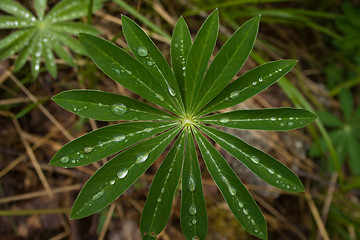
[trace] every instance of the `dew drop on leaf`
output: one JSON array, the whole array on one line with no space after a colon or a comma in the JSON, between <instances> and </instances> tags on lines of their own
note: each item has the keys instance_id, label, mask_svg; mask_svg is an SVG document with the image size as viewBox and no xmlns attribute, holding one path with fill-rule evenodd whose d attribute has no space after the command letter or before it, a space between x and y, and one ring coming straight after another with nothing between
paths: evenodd
<instances>
[{"instance_id":1,"label":"dew drop on leaf","mask_svg":"<svg viewBox=\"0 0 360 240\"><path fill-rule=\"evenodd\" d=\"M255 222L252 218L251 220L251 224L254 225L255 225Z\"/></svg>"},{"instance_id":2,"label":"dew drop on leaf","mask_svg":"<svg viewBox=\"0 0 360 240\"><path fill-rule=\"evenodd\" d=\"M92 200L96 200L100 198L104 195L105 191L103 190L100 191L93 196L92 199Z\"/></svg>"},{"instance_id":3,"label":"dew drop on leaf","mask_svg":"<svg viewBox=\"0 0 360 240\"><path fill-rule=\"evenodd\" d=\"M116 175L118 175L116 176L120 179L122 179L126 177L128 173L128 169L124 168L124 169L119 170Z\"/></svg>"},{"instance_id":4,"label":"dew drop on leaf","mask_svg":"<svg viewBox=\"0 0 360 240\"><path fill-rule=\"evenodd\" d=\"M64 157L60 158L60 161L63 163L68 163L70 161L70 157L68 156L62 156Z\"/></svg>"},{"instance_id":5,"label":"dew drop on leaf","mask_svg":"<svg viewBox=\"0 0 360 240\"><path fill-rule=\"evenodd\" d=\"M220 121L222 123L228 123L229 121L229 119L227 118L221 118Z\"/></svg>"},{"instance_id":6,"label":"dew drop on leaf","mask_svg":"<svg viewBox=\"0 0 360 240\"><path fill-rule=\"evenodd\" d=\"M291 126L289 127L293 126L293 122L288 122L288 126Z\"/></svg>"},{"instance_id":7,"label":"dew drop on leaf","mask_svg":"<svg viewBox=\"0 0 360 240\"><path fill-rule=\"evenodd\" d=\"M176 95L176 93L169 85L168 90L171 96L175 97Z\"/></svg>"},{"instance_id":8,"label":"dew drop on leaf","mask_svg":"<svg viewBox=\"0 0 360 240\"><path fill-rule=\"evenodd\" d=\"M236 195L236 191L237 192L235 188L231 185L229 183L228 188L229 192L232 196Z\"/></svg>"},{"instance_id":9,"label":"dew drop on leaf","mask_svg":"<svg viewBox=\"0 0 360 240\"><path fill-rule=\"evenodd\" d=\"M114 185L115 184L115 180L111 180L109 183L111 184L109 185Z\"/></svg>"},{"instance_id":10,"label":"dew drop on leaf","mask_svg":"<svg viewBox=\"0 0 360 240\"><path fill-rule=\"evenodd\" d=\"M259 158L255 156L251 156L250 158L251 160L254 164L258 164L260 162Z\"/></svg>"},{"instance_id":11,"label":"dew drop on leaf","mask_svg":"<svg viewBox=\"0 0 360 240\"><path fill-rule=\"evenodd\" d=\"M124 104L120 103L115 104L111 105L111 112L116 115L119 116L123 115L127 112L127 108Z\"/></svg>"},{"instance_id":12,"label":"dew drop on leaf","mask_svg":"<svg viewBox=\"0 0 360 240\"><path fill-rule=\"evenodd\" d=\"M193 223L195 225L197 222L196 218L195 220L194 218L192 221L192 225Z\"/></svg>"},{"instance_id":13,"label":"dew drop on leaf","mask_svg":"<svg viewBox=\"0 0 360 240\"><path fill-rule=\"evenodd\" d=\"M249 213L247 209L243 209L243 213L246 215L248 215L248 213Z\"/></svg>"},{"instance_id":14,"label":"dew drop on leaf","mask_svg":"<svg viewBox=\"0 0 360 240\"><path fill-rule=\"evenodd\" d=\"M267 170L270 174L274 174L274 170L270 168L267 168Z\"/></svg>"},{"instance_id":15,"label":"dew drop on leaf","mask_svg":"<svg viewBox=\"0 0 360 240\"><path fill-rule=\"evenodd\" d=\"M158 94L156 94L156 99L157 97L160 101L164 101L164 97Z\"/></svg>"},{"instance_id":16,"label":"dew drop on leaf","mask_svg":"<svg viewBox=\"0 0 360 240\"><path fill-rule=\"evenodd\" d=\"M146 47L141 46L141 48L140 46L137 50L137 54L142 57L145 57L148 53L148 51Z\"/></svg>"},{"instance_id":17,"label":"dew drop on leaf","mask_svg":"<svg viewBox=\"0 0 360 240\"><path fill-rule=\"evenodd\" d=\"M240 208L243 208L243 204L244 203L240 202L238 204Z\"/></svg>"},{"instance_id":18,"label":"dew drop on leaf","mask_svg":"<svg viewBox=\"0 0 360 240\"><path fill-rule=\"evenodd\" d=\"M270 120L272 121L276 121L276 117L271 117Z\"/></svg>"},{"instance_id":19,"label":"dew drop on leaf","mask_svg":"<svg viewBox=\"0 0 360 240\"><path fill-rule=\"evenodd\" d=\"M149 66L153 66L154 62L150 61L147 61L147 65Z\"/></svg>"},{"instance_id":20,"label":"dew drop on leaf","mask_svg":"<svg viewBox=\"0 0 360 240\"><path fill-rule=\"evenodd\" d=\"M197 212L196 208L194 204L192 204L189 208L189 212L191 215L195 215Z\"/></svg>"},{"instance_id":21,"label":"dew drop on leaf","mask_svg":"<svg viewBox=\"0 0 360 240\"><path fill-rule=\"evenodd\" d=\"M125 139L125 135L118 135L120 136L115 136L113 139L113 141L117 142L121 141Z\"/></svg>"},{"instance_id":22,"label":"dew drop on leaf","mask_svg":"<svg viewBox=\"0 0 360 240\"><path fill-rule=\"evenodd\" d=\"M189 190L189 191L194 192L196 187L196 184L192 176L190 176L189 179L188 186L187 186Z\"/></svg>"},{"instance_id":23,"label":"dew drop on leaf","mask_svg":"<svg viewBox=\"0 0 360 240\"><path fill-rule=\"evenodd\" d=\"M241 91L234 91L230 94L230 98L232 99L236 99L238 96L239 98L240 92Z\"/></svg>"},{"instance_id":24,"label":"dew drop on leaf","mask_svg":"<svg viewBox=\"0 0 360 240\"><path fill-rule=\"evenodd\" d=\"M141 163L146 161L149 155L148 153L141 153L137 155L135 162L137 164Z\"/></svg>"},{"instance_id":25,"label":"dew drop on leaf","mask_svg":"<svg viewBox=\"0 0 360 240\"><path fill-rule=\"evenodd\" d=\"M148 128L144 129L144 132L150 132L154 129L152 128Z\"/></svg>"},{"instance_id":26,"label":"dew drop on leaf","mask_svg":"<svg viewBox=\"0 0 360 240\"><path fill-rule=\"evenodd\" d=\"M83 148L84 153L88 153L92 152L95 148L96 147L84 147L84 150Z\"/></svg>"},{"instance_id":27,"label":"dew drop on leaf","mask_svg":"<svg viewBox=\"0 0 360 240\"><path fill-rule=\"evenodd\" d=\"M157 200L157 202L161 202L163 200L159 197Z\"/></svg>"}]
</instances>

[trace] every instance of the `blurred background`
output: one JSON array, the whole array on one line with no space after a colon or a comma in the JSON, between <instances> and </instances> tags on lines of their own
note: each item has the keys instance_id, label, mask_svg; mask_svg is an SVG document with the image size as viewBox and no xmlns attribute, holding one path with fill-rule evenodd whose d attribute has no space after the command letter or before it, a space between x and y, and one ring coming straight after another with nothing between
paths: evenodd
<instances>
[{"instance_id":1,"label":"blurred background","mask_svg":"<svg viewBox=\"0 0 360 240\"><path fill-rule=\"evenodd\" d=\"M216 146L226 158L258 203L268 223L269 239L360 239L360 67L360 1L294 0L184 0L164 1L138 0L130 1L115 0L104 2L101 8L93 12L92 18L84 17L78 21L89 22L101 32L100 36L126 49L126 43L121 30L121 14L129 16L145 29L169 61L170 43L173 28L180 15L184 17L194 38L203 21L216 7L220 11L220 32L214 55L234 31L249 18L261 14L260 28L253 52L237 76L265 62L281 59L297 59L298 63L290 73L262 93L233 108L234 109L285 107L303 108L317 113L319 117L313 124L303 129L285 132L230 130L234 134L251 144L272 155L291 169L300 177L306 189L306 193L294 194L281 191L264 183L239 162ZM71 207L81 187L102 163L71 169L64 169L47 165L51 158L65 143L92 130L110 124L81 118L62 109L51 101L51 97L62 91L72 89L98 89L128 96L146 102L141 98L105 76L87 57L73 53L74 67L67 66L62 60L56 60L58 71L57 77L53 78L42 65L37 79L32 77L29 61L21 71L14 72L13 64L19 55L15 54L0 61L0 238L5 240L14 239L140 239L139 222L141 214L152 179L165 155L163 154L147 172L115 202L100 212L84 219L69 221ZM201 163L209 224L208 239L256 239L245 231L231 213L202 162ZM160 234L159 239L183 239L180 226L180 190L174 198L172 214L164 231ZM33 1L18 1L33 12ZM8 35L12 30L0 30L0 40ZM59 1L49 0L47 11Z\"/></svg>"}]
</instances>

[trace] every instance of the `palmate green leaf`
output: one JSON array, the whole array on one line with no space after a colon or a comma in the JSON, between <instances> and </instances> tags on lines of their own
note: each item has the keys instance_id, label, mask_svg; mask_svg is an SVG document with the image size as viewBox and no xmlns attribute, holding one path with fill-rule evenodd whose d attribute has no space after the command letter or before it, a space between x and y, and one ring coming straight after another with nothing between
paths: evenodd
<instances>
[{"instance_id":1,"label":"palmate green leaf","mask_svg":"<svg viewBox=\"0 0 360 240\"><path fill-rule=\"evenodd\" d=\"M316 115L306 110L301 109L287 108L276 108L274 109L267 109L245 110L239 110L221 114L211 115L199 118L197 120L202 123L218 125L233 128L245 129L264 130L270 130L277 131L290 130L303 127L310 123L316 119Z\"/></svg>"},{"instance_id":2,"label":"palmate green leaf","mask_svg":"<svg viewBox=\"0 0 360 240\"><path fill-rule=\"evenodd\" d=\"M203 192L201 176L201 172L192 133L189 127L187 129L188 138L187 136L186 150L182 175L181 202L180 221L182 230L184 234L187 239L195 239L204 240L206 236L208 227L206 207Z\"/></svg>"},{"instance_id":3,"label":"palmate green leaf","mask_svg":"<svg viewBox=\"0 0 360 240\"><path fill-rule=\"evenodd\" d=\"M53 48L57 56L64 60L65 62L71 66L75 66L75 64L72 58L72 57L57 40L53 40L55 41L52 41Z\"/></svg>"},{"instance_id":4,"label":"palmate green leaf","mask_svg":"<svg viewBox=\"0 0 360 240\"><path fill-rule=\"evenodd\" d=\"M105 121L130 121L157 120L167 120L174 121L175 117L152 107L146 104L130 98L121 95L95 90L71 90L69 91L62 92L52 98L56 103L67 110L76 114L82 117Z\"/></svg>"},{"instance_id":5,"label":"palmate green leaf","mask_svg":"<svg viewBox=\"0 0 360 240\"><path fill-rule=\"evenodd\" d=\"M344 125L335 115L329 112L323 111L318 111L317 114L321 120L324 125L328 127L340 127Z\"/></svg>"},{"instance_id":6,"label":"palmate green leaf","mask_svg":"<svg viewBox=\"0 0 360 240\"><path fill-rule=\"evenodd\" d=\"M161 122L129 122L127 123L122 123L101 128L84 135L68 143L59 150L53 157L50 162L50 165L62 167L74 167L86 165L117 153L128 147L154 135L162 132L176 125L176 123L168 122L167 123Z\"/></svg>"},{"instance_id":7,"label":"palmate green leaf","mask_svg":"<svg viewBox=\"0 0 360 240\"><path fill-rule=\"evenodd\" d=\"M12 43L20 38L27 33L31 31L31 29L24 29L17 31L7 36L0 40L0 49L3 49L12 44Z\"/></svg>"},{"instance_id":8,"label":"palmate green leaf","mask_svg":"<svg viewBox=\"0 0 360 240\"><path fill-rule=\"evenodd\" d=\"M43 48L43 44L42 37L44 34L45 33L41 32L39 34L34 37L37 38L32 40L35 41L34 48L33 52L32 53L31 70L33 78L36 78L38 75L40 70L41 56L42 58Z\"/></svg>"},{"instance_id":9,"label":"palmate green leaf","mask_svg":"<svg viewBox=\"0 0 360 240\"><path fill-rule=\"evenodd\" d=\"M15 1L13 0L1 0L0 3L0 10L1 10L12 15L20 18L27 19L34 21L35 21L35 17L31 12Z\"/></svg>"},{"instance_id":10,"label":"palmate green leaf","mask_svg":"<svg viewBox=\"0 0 360 240\"><path fill-rule=\"evenodd\" d=\"M61 22L59 23L55 23L51 25L52 30L54 30L58 32L67 33L75 35L77 35L81 32L82 33L87 33L95 35L97 35L101 33L95 28L90 25L85 24L77 22Z\"/></svg>"},{"instance_id":11,"label":"palmate green leaf","mask_svg":"<svg viewBox=\"0 0 360 240\"><path fill-rule=\"evenodd\" d=\"M201 84L197 89L195 105L191 112L196 112L199 108L207 103L223 90L226 85L228 84L243 65L248 57L254 45L259 25L260 15L249 20L240 27L226 42L222 47L215 57L208 70Z\"/></svg>"},{"instance_id":12,"label":"palmate green leaf","mask_svg":"<svg viewBox=\"0 0 360 240\"><path fill-rule=\"evenodd\" d=\"M36 32L36 30L34 29L28 31L20 37L11 43L7 48L3 49L0 53L0 60L7 58L12 55L18 51L22 49L28 44L29 40L33 37Z\"/></svg>"},{"instance_id":13,"label":"palmate green leaf","mask_svg":"<svg viewBox=\"0 0 360 240\"><path fill-rule=\"evenodd\" d=\"M20 70L23 67L27 60L30 55L32 55L32 54L35 49L36 44L38 44L36 40L40 39L36 36L34 36L33 40L26 46L24 48L20 53L17 58L14 64L14 71L16 72Z\"/></svg>"},{"instance_id":14,"label":"palmate green leaf","mask_svg":"<svg viewBox=\"0 0 360 240\"><path fill-rule=\"evenodd\" d=\"M168 96L170 100L169 104L175 109L180 107L179 111L183 111L184 107L175 77L170 67L165 58L153 42L143 30L135 22L124 15L122 15L122 24L124 35L131 51L133 54L139 61L155 78L164 90Z\"/></svg>"},{"instance_id":15,"label":"palmate green leaf","mask_svg":"<svg viewBox=\"0 0 360 240\"><path fill-rule=\"evenodd\" d=\"M205 163L210 174L219 188L227 203L230 209L236 218L248 232L262 239L267 239L267 228L265 219L256 203L241 181L218 151L196 130L195 132L195 136Z\"/></svg>"},{"instance_id":16,"label":"palmate green leaf","mask_svg":"<svg viewBox=\"0 0 360 240\"><path fill-rule=\"evenodd\" d=\"M188 111L194 107L195 93L196 95L197 89L201 83L216 42L219 26L218 10L216 9L205 21L199 30L192 45L186 62L185 77L185 83L186 99L185 104Z\"/></svg>"},{"instance_id":17,"label":"palmate green leaf","mask_svg":"<svg viewBox=\"0 0 360 240\"><path fill-rule=\"evenodd\" d=\"M287 73L294 67L297 61L295 60L277 60L279 61L270 62L257 67L247 72L226 87L198 113L195 115L199 116L207 114L215 111L233 106L240 103L264 90L270 86Z\"/></svg>"},{"instance_id":18,"label":"palmate green leaf","mask_svg":"<svg viewBox=\"0 0 360 240\"><path fill-rule=\"evenodd\" d=\"M178 113L178 110L171 105L171 100L167 90L164 90L161 86L148 70L137 60L120 48L110 42L95 36L87 34L80 34L80 39L89 55L96 65L107 75L127 88L148 100L165 108L174 113Z\"/></svg>"},{"instance_id":19,"label":"palmate green leaf","mask_svg":"<svg viewBox=\"0 0 360 240\"><path fill-rule=\"evenodd\" d=\"M183 131L173 146L161 165L157 171L150 188L148 196L141 215L140 230L144 237L148 235L153 238L163 230L169 218L174 196L179 182L184 160L184 152L186 133Z\"/></svg>"},{"instance_id":20,"label":"palmate green leaf","mask_svg":"<svg viewBox=\"0 0 360 240\"><path fill-rule=\"evenodd\" d=\"M340 92L339 97L339 99L344 116L345 121L350 121L351 117L352 117L353 107L353 98L350 90L348 89L344 89Z\"/></svg>"},{"instance_id":21,"label":"palmate green leaf","mask_svg":"<svg viewBox=\"0 0 360 240\"><path fill-rule=\"evenodd\" d=\"M21 18L17 17L7 16L0 16L0 29L18 29L31 27L35 26L36 22Z\"/></svg>"},{"instance_id":22,"label":"palmate green leaf","mask_svg":"<svg viewBox=\"0 0 360 240\"><path fill-rule=\"evenodd\" d=\"M71 20L79 18L86 15L88 12L88 1L85 1L80 4L76 4L70 8L68 8L62 11L57 13L48 18L44 18L50 20L54 23L58 22L62 22ZM100 3L94 2L93 9L94 11L100 8L101 8L102 4Z\"/></svg>"},{"instance_id":23,"label":"palmate green leaf","mask_svg":"<svg viewBox=\"0 0 360 240\"><path fill-rule=\"evenodd\" d=\"M224 149L246 165L246 166L258 176L268 183L283 190L291 192L300 192L304 191L304 187L299 179L291 170L269 155L249 145L238 138L225 132L202 125L197 125L200 129Z\"/></svg>"},{"instance_id":24,"label":"palmate green leaf","mask_svg":"<svg viewBox=\"0 0 360 240\"><path fill-rule=\"evenodd\" d=\"M173 71L176 78L179 89L184 104L186 100L185 91L185 85L184 78L186 66L186 62L192 43L190 33L187 25L183 17L180 17L175 26L172 37L171 42L171 59Z\"/></svg>"},{"instance_id":25,"label":"palmate green leaf","mask_svg":"<svg viewBox=\"0 0 360 240\"><path fill-rule=\"evenodd\" d=\"M51 33L53 36L53 37L57 39L65 45L69 46L73 51L79 54L84 55L86 54L86 52L80 42L74 38L66 34L60 33L62 32L51 31Z\"/></svg>"},{"instance_id":26,"label":"palmate green leaf","mask_svg":"<svg viewBox=\"0 0 360 240\"><path fill-rule=\"evenodd\" d=\"M43 53L45 64L47 70L51 75L54 78L58 77L57 76L57 64L56 66L55 60L52 49L52 45L49 41L45 41L47 42L44 42Z\"/></svg>"},{"instance_id":27,"label":"palmate green leaf","mask_svg":"<svg viewBox=\"0 0 360 240\"><path fill-rule=\"evenodd\" d=\"M355 133L349 133L348 135L347 133L348 139L347 143L348 143L349 163L350 168L352 173L353 173L358 176L360 176L360 158L359 160L360 152L360 143L359 139L355 136Z\"/></svg>"},{"instance_id":28,"label":"palmate green leaf","mask_svg":"<svg viewBox=\"0 0 360 240\"><path fill-rule=\"evenodd\" d=\"M60 14L68 9L69 9L75 6L83 3L83 0L63 0L56 4L48 13L45 17L45 21L46 20L53 18L59 14Z\"/></svg>"},{"instance_id":29,"label":"palmate green leaf","mask_svg":"<svg viewBox=\"0 0 360 240\"><path fill-rule=\"evenodd\" d=\"M47 0L34 0L34 7L39 20L43 20L44 15L47 4Z\"/></svg>"},{"instance_id":30,"label":"palmate green leaf","mask_svg":"<svg viewBox=\"0 0 360 240\"><path fill-rule=\"evenodd\" d=\"M82 189L75 202L72 209L71 216L72 219L79 219L91 215L105 207L126 191L149 167L167 146L179 131L179 128L175 128L171 130L141 143L121 153L112 159L99 169L87 182Z\"/></svg>"}]
</instances>

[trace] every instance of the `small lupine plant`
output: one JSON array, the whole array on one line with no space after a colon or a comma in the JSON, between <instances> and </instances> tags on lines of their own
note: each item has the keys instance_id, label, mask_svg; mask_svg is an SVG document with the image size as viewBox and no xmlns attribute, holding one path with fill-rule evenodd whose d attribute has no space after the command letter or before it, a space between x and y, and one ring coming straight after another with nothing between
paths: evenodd
<instances>
[{"instance_id":1,"label":"small lupine plant","mask_svg":"<svg viewBox=\"0 0 360 240\"><path fill-rule=\"evenodd\" d=\"M169 111L168 113L127 97L101 91L87 90L74 90L61 93L53 97L54 101L64 108L82 117L105 121L127 121L96 130L68 143L55 154L50 164L62 167L75 167L88 164L121 151L98 170L86 183L75 201L71 214L71 219L78 219L91 215L105 207L126 191L151 165L174 139L176 140L154 177L143 211L140 224L140 229L144 239L154 239L164 228L169 217L174 196L181 177L181 226L186 239L205 239L207 231L207 217L202 185L201 174L195 145L196 141L209 172L216 183L234 215L247 231L262 239L267 239L267 226L263 215L252 197L223 157L209 141L209 137L242 162L262 179L276 187L289 192L301 192L305 190L299 178L285 166L267 154L252 147L238 138L209 126L208 124L234 128L268 130L289 130L305 126L316 118L314 114L305 110L286 108L250 110L241 110L218 114L208 114L215 111L233 106L264 90L292 69L296 60L280 60L262 65L246 73L234 81L228 84L243 65L251 51L258 31L259 17L254 17L239 28L219 51L207 70L208 63L216 42L219 26L218 11L216 10L205 20L193 43L186 23L181 16L175 27L171 43L172 70L164 57L152 41L137 24L126 16L122 16L123 32L133 56L110 42L89 34L80 34L80 40L91 58L103 72L116 81L149 101Z\"/></svg>"},{"instance_id":2,"label":"small lupine plant","mask_svg":"<svg viewBox=\"0 0 360 240\"><path fill-rule=\"evenodd\" d=\"M31 71L34 78L38 76L41 64L41 60L44 60L47 71L56 79L57 73L57 66L55 62L54 51L58 57L64 60L68 65L75 66L70 54L64 49L63 45L67 46L75 52L79 54L86 54L80 42L71 36L82 32L94 34L98 34L98 30L91 26L78 22L68 22L71 20L79 18L87 14L88 10L89 0L64 0L60 2L45 15L45 12L47 4L47 0L34 0L34 7L36 16L30 11L18 3L12 0L0 0L0 10L13 15L0 15L0 29L21 29L0 40L0 60L7 58L20 51L16 59L14 66L15 71L20 70L25 64L28 58L31 57ZM101 7L101 0L95 0L93 7L96 9Z\"/></svg>"}]
</instances>

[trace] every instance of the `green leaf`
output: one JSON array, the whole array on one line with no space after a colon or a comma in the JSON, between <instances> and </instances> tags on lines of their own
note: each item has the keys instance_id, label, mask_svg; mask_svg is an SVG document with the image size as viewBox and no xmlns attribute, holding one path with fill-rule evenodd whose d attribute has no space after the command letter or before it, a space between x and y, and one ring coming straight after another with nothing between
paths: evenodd
<instances>
[{"instance_id":1,"label":"green leaf","mask_svg":"<svg viewBox=\"0 0 360 240\"><path fill-rule=\"evenodd\" d=\"M187 25L182 15L177 22L174 29L171 41L171 58L174 75L175 75L181 96L184 104L186 100L185 91L185 84L184 79L186 64L187 57L189 53L192 43L190 33Z\"/></svg>"},{"instance_id":2,"label":"green leaf","mask_svg":"<svg viewBox=\"0 0 360 240\"><path fill-rule=\"evenodd\" d=\"M351 93L349 89L344 89L340 92L339 97L339 99L344 116L344 118L346 121L350 121L352 115L353 107L353 98Z\"/></svg>"},{"instance_id":3,"label":"green leaf","mask_svg":"<svg viewBox=\"0 0 360 240\"><path fill-rule=\"evenodd\" d=\"M19 30L7 36L0 40L0 49L3 49L10 45L14 42L21 38L27 33L31 31L31 29L22 29L24 30Z\"/></svg>"},{"instance_id":4,"label":"green leaf","mask_svg":"<svg viewBox=\"0 0 360 240\"><path fill-rule=\"evenodd\" d=\"M66 34L64 34L60 32L51 31L52 36L64 44L70 47L74 52L82 55L86 55L86 52L80 42L74 38Z\"/></svg>"},{"instance_id":5,"label":"green leaf","mask_svg":"<svg viewBox=\"0 0 360 240\"><path fill-rule=\"evenodd\" d=\"M200 129L217 143L224 149L235 157L244 164L259 177L268 183L283 190L291 192L303 192L304 188L300 180L294 173L281 163L269 155L249 145L236 137L219 130L208 127L204 125L197 125Z\"/></svg>"},{"instance_id":6,"label":"green leaf","mask_svg":"<svg viewBox=\"0 0 360 240\"><path fill-rule=\"evenodd\" d=\"M72 209L71 216L72 219L79 219L91 215L105 207L112 202L127 190L149 167L156 159L171 141L179 131L179 127L169 131L151 139L143 142L121 153L109 161L96 172L87 182L82 189L75 202Z\"/></svg>"},{"instance_id":7,"label":"green leaf","mask_svg":"<svg viewBox=\"0 0 360 240\"><path fill-rule=\"evenodd\" d=\"M95 36L87 34L80 34L80 39L90 57L101 70L110 77L132 91L133 91L149 101L159 105L175 113L179 111L170 105L171 100L168 94L168 92L163 89L149 71L137 60L131 56L122 49L111 43L105 40Z\"/></svg>"},{"instance_id":8,"label":"green leaf","mask_svg":"<svg viewBox=\"0 0 360 240\"><path fill-rule=\"evenodd\" d=\"M32 53L31 70L33 78L35 78L38 76L40 69L41 59L43 46L42 35L45 33L38 33L40 34L36 35L35 39L32 40L35 41L34 49Z\"/></svg>"},{"instance_id":9,"label":"green leaf","mask_svg":"<svg viewBox=\"0 0 360 240\"><path fill-rule=\"evenodd\" d=\"M84 2L81 0L64 0L59 2L48 12L49 13L45 16L45 20L47 20L53 18L58 15L67 10L77 5L80 5Z\"/></svg>"},{"instance_id":10,"label":"green leaf","mask_svg":"<svg viewBox=\"0 0 360 240\"><path fill-rule=\"evenodd\" d=\"M51 25L51 29L56 31L59 32L67 33L75 35L77 35L82 32L83 33L87 33L95 35L97 35L101 33L95 28L93 26L77 22L63 22L61 23L55 23Z\"/></svg>"},{"instance_id":11,"label":"green leaf","mask_svg":"<svg viewBox=\"0 0 360 240\"><path fill-rule=\"evenodd\" d=\"M34 21L36 20L34 15L28 10L14 0L1 0L0 3L0 10L1 10L14 16L17 17L25 19L30 19L28 20Z\"/></svg>"},{"instance_id":12,"label":"green leaf","mask_svg":"<svg viewBox=\"0 0 360 240\"><path fill-rule=\"evenodd\" d=\"M83 3L79 4L73 4L75 5L70 8L67 8L62 11L50 16L49 18L47 15L46 19L51 19L52 22L62 22L71 20L79 18L83 16L86 16L88 11L88 3L81 2ZM95 2L93 6L93 9L94 11L102 7L102 5L101 3L97 3Z\"/></svg>"},{"instance_id":13,"label":"green leaf","mask_svg":"<svg viewBox=\"0 0 360 240\"><path fill-rule=\"evenodd\" d=\"M208 170L224 197L230 209L236 218L248 232L262 239L267 239L267 228L265 219L256 203L250 194L237 176L219 152L196 130L195 135L197 141L202 155Z\"/></svg>"},{"instance_id":14,"label":"green leaf","mask_svg":"<svg viewBox=\"0 0 360 240\"><path fill-rule=\"evenodd\" d=\"M175 77L170 67L165 58L154 43L148 36L135 22L124 15L122 15L122 22L123 32L130 49L133 54L139 61L155 78L164 90L170 99L170 103L174 108L181 107L180 111L184 110L182 101L181 97Z\"/></svg>"},{"instance_id":15,"label":"green leaf","mask_svg":"<svg viewBox=\"0 0 360 240\"><path fill-rule=\"evenodd\" d=\"M316 113L319 117L323 124L328 127L339 127L343 126L343 123L333 114L329 112L325 111L320 111Z\"/></svg>"},{"instance_id":16,"label":"green leaf","mask_svg":"<svg viewBox=\"0 0 360 240\"><path fill-rule=\"evenodd\" d=\"M18 29L31 27L35 26L36 22L21 18L9 16L0 16L0 29Z\"/></svg>"},{"instance_id":17,"label":"green leaf","mask_svg":"<svg viewBox=\"0 0 360 240\"><path fill-rule=\"evenodd\" d=\"M192 133L190 129L191 128L187 128L187 134L188 134L186 146L186 152L185 159L182 176L181 206L180 219L181 227L184 234L187 239L195 239L204 240L206 236L208 227L207 218L206 206L203 193L202 183L201 176L201 172ZM196 214L194 214L194 209L196 209Z\"/></svg>"},{"instance_id":18,"label":"green leaf","mask_svg":"<svg viewBox=\"0 0 360 240\"><path fill-rule=\"evenodd\" d=\"M174 116L168 114L152 107L146 104L130 98L116 94L94 90L71 90L69 91L61 92L52 98L55 102L65 109L82 117L105 121L123 121L130 120L134 121L153 120L175 120Z\"/></svg>"},{"instance_id":19,"label":"green leaf","mask_svg":"<svg viewBox=\"0 0 360 240\"><path fill-rule=\"evenodd\" d=\"M290 130L303 127L310 123L316 119L316 115L306 110L301 109L287 108L276 108L274 109L267 109L245 110L239 110L221 114L211 115L199 118L198 117L198 121L204 123L218 125L233 128L245 129L264 130L273 130L277 131Z\"/></svg>"},{"instance_id":20,"label":"green leaf","mask_svg":"<svg viewBox=\"0 0 360 240\"><path fill-rule=\"evenodd\" d=\"M279 61L270 62L257 67L247 72L243 75L230 84L223 90L198 113L195 115L200 116L218 110L230 107L240 103L264 90L270 86L279 79L291 70L295 65L297 61L295 60L277 60Z\"/></svg>"},{"instance_id":21,"label":"green leaf","mask_svg":"<svg viewBox=\"0 0 360 240\"><path fill-rule=\"evenodd\" d=\"M72 61L72 57L57 40L54 39L54 41L52 41L53 48L57 56L64 60L65 62L71 66L75 66L75 64L73 60Z\"/></svg>"},{"instance_id":22,"label":"green leaf","mask_svg":"<svg viewBox=\"0 0 360 240\"><path fill-rule=\"evenodd\" d=\"M358 176L360 176L360 158L359 160L360 152L360 145L359 140L355 135L354 133L350 133L349 135L348 133L348 141L349 161L349 165L352 173L353 173Z\"/></svg>"},{"instance_id":23,"label":"green leaf","mask_svg":"<svg viewBox=\"0 0 360 240\"><path fill-rule=\"evenodd\" d=\"M86 165L117 153L120 151L156 134L160 133L176 125L176 123L152 122L147 123L141 122L132 122L130 123L122 123L101 128L84 135L68 143L59 150L53 157L50 162L50 165L62 167L74 167Z\"/></svg>"},{"instance_id":24,"label":"green leaf","mask_svg":"<svg viewBox=\"0 0 360 240\"><path fill-rule=\"evenodd\" d=\"M219 26L218 10L216 9L205 21L198 32L196 36L193 44L190 50L186 64L185 74L186 102L186 109L191 110L194 106L195 95L197 90L201 83L216 42Z\"/></svg>"},{"instance_id":25,"label":"green leaf","mask_svg":"<svg viewBox=\"0 0 360 240\"><path fill-rule=\"evenodd\" d=\"M30 41L29 45L25 46L25 48L21 51L16 60L14 64L14 71L16 72L20 70L23 67L27 60L30 55L32 55L33 52L35 48L36 44L39 38L36 34L33 39Z\"/></svg>"},{"instance_id":26,"label":"green leaf","mask_svg":"<svg viewBox=\"0 0 360 240\"><path fill-rule=\"evenodd\" d=\"M42 20L44 16L45 11L47 4L47 0L34 0L34 5L36 13L40 21L41 20Z\"/></svg>"},{"instance_id":27,"label":"green leaf","mask_svg":"<svg viewBox=\"0 0 360 240\"><path fill-rule=\"evenodd\" d=\"M54 56L52 50L52 46L48 39L44 42L43 53L44 59L46 68L53 78L56 78L57 76L57 66L55 62Z\"/></svg>"},{"instance_id":28,"label":"green leaf","mask_svg":"<svg viewBox=\"0 0 360 240\"><path fill-rule=\"evenodd\" d=\"M23 35L6 48L1 51L0 56L0 60L7 58L10 56L14 54L26 46L32 37L33 37L36 32L35 28L34 30L30 30Z\"/></svg>"},{"instance_id":29,"label":"green leaf","mask_svg":"<svg viewBox=\"0 0 360 240\"><path fill-rule=\"evenodd\" d=\"M226 42L217 54L210 66L201 84L197 89L195 96L197 96L195 103L198 103L194 109L194 112L207 103L223 90L226 85L230 82L243 65L248 57L254 45L259 25L260 15L249 20L240 27Z\"/></svg>"},{"instance_id":30,"label":"green leaf","mask_svg":"<svg viewBox=\"0 0 360 240\"><path fill-rule=\"evenodd\" d=\"M175 193L179 182L183 164L184 156L185 138L186 134L183 132L175 143L159 168L153 180L141 217L140 226L140 230L143 236L149 235L153 237L159 234L164 228L169 218Z\"/></svg>"}]
</instances>

